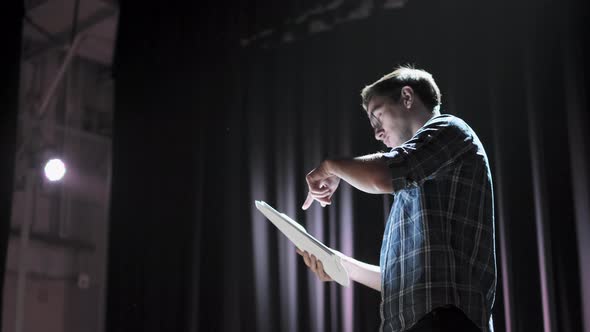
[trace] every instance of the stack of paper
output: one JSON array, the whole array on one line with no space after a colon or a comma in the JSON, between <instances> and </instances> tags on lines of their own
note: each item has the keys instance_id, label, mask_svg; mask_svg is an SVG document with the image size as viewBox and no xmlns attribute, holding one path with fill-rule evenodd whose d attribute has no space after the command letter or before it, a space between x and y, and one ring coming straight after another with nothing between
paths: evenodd
<instances>
[{"instance_id":1,"label":"stack of paper","mask_svg":"<svg viewBox=\"0 0 590 332\"><path fill-rule=\"evenodd\" d=\"M348 287L350 283L348 273L342 264L341 258L331 249L310 235L303 226L293 220L286 215L277 211L273 207L262 201L255 201L256 208L260 211L288 238L293 242L296 247L313 255L322 262L325 272L335 281L344 286Z\"/></svg>"}]
</instances>

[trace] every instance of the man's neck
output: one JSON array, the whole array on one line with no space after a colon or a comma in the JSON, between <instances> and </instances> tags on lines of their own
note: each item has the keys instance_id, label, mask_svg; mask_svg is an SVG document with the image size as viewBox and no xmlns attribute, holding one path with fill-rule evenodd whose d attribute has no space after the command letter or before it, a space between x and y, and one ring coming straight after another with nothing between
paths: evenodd
<instances>
[{"instance_id":1,"label":"man's neck","mask_svg":"<svg viewBox=\"0 0 590 332\"><path fill-rule=\"evenodd\" d=\"M414 135L420 128L421 128L425 125L424 124L434 117L440 115L440 111L438 109L434 111L430 111L425 108L418 110L416 110L414 119L413 120L411 126Z\"/></svg>"}]
</instances>

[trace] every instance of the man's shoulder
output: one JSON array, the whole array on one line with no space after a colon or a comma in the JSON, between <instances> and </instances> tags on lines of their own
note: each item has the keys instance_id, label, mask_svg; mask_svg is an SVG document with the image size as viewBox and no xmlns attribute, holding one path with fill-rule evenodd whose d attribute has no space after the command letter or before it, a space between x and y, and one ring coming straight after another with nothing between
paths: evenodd
<instances>
[{"instance_id":1,"label":"man's shoulder","mask_svg":"<svg viewBox=\"0 0 590 332\"><path fill-rule=\"evenodd\" d=\"M465 120L455 115L451 114L444 113L435 116L430 119L427 123L428 124L444 124L450 126L458 127L461 128L465 127L469 128L469 127Z\"/></svg>"},{"instance_id":2,"label":"man's shoulder","mask_svg":"<svg viewBox=\"0 0 590 332\"><path fill-rule=\"evenodd\" d=\"M423 129L434 129L443 130L454 135L458 135L468 137L473 136L474 132L472 128L462 119L457 116L450 114L441 114L435 116L425 123Z\"/></svg>"},{"instance_id":3,"label":"man's shoulder","mask_svg":"<svg viewBox=\"0 0 590 332\"><path fill-rule=\"evenodd\" d=\"M460 144L470 148L471 152L464 155L471 156L479 155L479 157L473 160L483 161L486 164L488 164L487 155L483 145L475 131L464 120L457 116L449 114L441 114L439 119L433 119L436 121L440 121L441 124L448 128L448 134L442 136L449 137L454 137L455 141L460 142Z\"/></svg>"}]
</instances>

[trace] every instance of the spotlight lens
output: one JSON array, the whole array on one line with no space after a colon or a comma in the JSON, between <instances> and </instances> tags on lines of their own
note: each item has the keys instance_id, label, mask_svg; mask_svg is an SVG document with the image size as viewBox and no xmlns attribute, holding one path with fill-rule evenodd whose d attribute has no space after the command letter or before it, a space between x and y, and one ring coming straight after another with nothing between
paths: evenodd
<instances>
[{"instance_id":1,"label":"spotlight lens","mask_svg":"<svg viewBox=\"0 0 590 332\"><path fill-rule=\"evenodd\" d=\"M62 179L65 174L66 170L65 165L60 159L50 159L46 164L44 168L45 175L49 181L57 181Z\"/></svg>"}]
</instances>

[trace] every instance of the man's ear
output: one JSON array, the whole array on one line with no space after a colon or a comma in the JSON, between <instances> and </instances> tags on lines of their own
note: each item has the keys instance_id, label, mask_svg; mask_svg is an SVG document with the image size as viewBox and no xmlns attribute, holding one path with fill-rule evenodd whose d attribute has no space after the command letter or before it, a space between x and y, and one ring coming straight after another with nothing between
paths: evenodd
<instances>
[{"instance_id":1,"label":"man's ear","mask_svg":"<svg viewBox=\"0 0 590 332\"><path fill-rule=\"evenodd\" d=\"M400 92L401 97L401 101L404 108L409 109L411 108L414 100L414 93L413 89L409 86L404 86L401 90L401 94Z\"/></svg>"}]
</instances>

